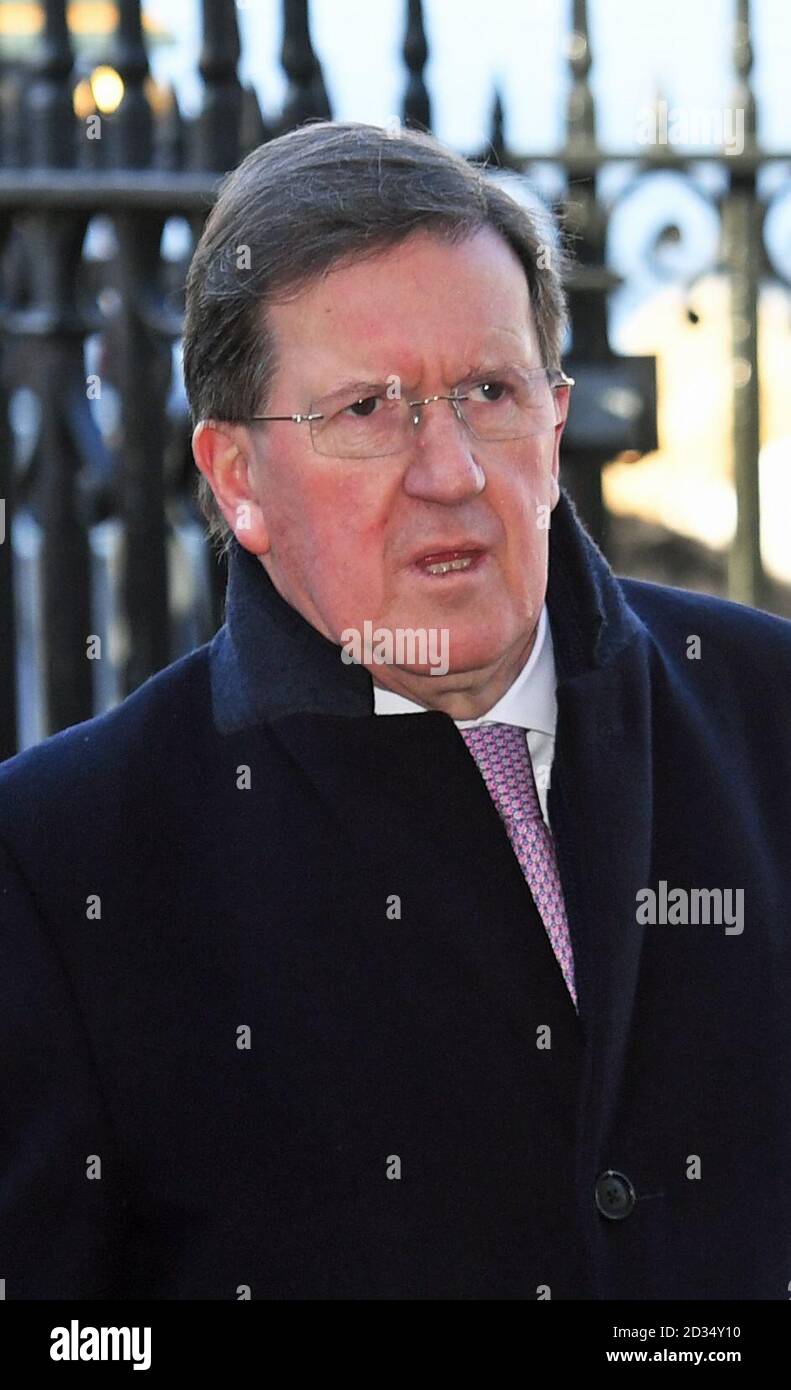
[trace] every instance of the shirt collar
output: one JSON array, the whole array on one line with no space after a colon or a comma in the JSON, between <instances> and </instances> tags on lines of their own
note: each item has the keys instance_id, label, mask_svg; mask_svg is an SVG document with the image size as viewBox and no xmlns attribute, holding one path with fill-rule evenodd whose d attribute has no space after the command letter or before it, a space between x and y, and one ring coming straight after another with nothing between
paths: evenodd
<instances>
[{"instance_id":1,"label":"shirt collar","mask_svg":"<svg viewBox=\"0 0 791 1390\"><path fill-rule=\"evenodd\" d=\"M484 722L498 722L539 731L554 737L557 717L555 690L555 668L547 606L543 603L538 622L535 641L527 661L508 689L487 712L475 719L456 721L460 728L473 727ZM374 684L374 711L376 715L418 713L424 712L425 707L397 693Z\"/></svg>"}]
</instances>

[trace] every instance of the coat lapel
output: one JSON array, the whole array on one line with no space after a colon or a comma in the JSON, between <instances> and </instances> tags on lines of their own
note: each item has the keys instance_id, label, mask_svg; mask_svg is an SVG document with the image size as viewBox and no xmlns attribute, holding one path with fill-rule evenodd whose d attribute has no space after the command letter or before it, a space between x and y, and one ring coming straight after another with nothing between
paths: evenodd
<instances>
[{"instance_id":1,"label":"coat lapel","mask_svg":"<svg viewBox=\"0 0 791 1390\"><path fill-rule=\"evenodd\" d=\"M636 995L645 927L637 923L637 890L651 883L652 823L652 779L650 695L642 644L632 644L605 669L559 684L556 750L549 796L549 809L572 941L580 1015L587 1041L588 1086L601 1102L595 1113L604 1135L612 1118L609 1111L619 1094Z\"/></svg>"},{"instance_id":2,"label":"coat lapel","mask_svg":"<svg viewBox=\"0 0 791 1390\"><path fill-rule=\"evenodd\" d=\"M553 768L548 804L573 946L580 1016L587 1037L585 1090L597 1096L598 1104L583 1111L601 1128L589 1138L598 1152L612 1120L611 1110L620 1095L638 983L645 927L638 923L636 893L651 882L653 802L652 715L650 668L651 637L629 604L611 568L581 524L570 500L563 494L553 515L547 597L556 663L558 717Z\"/></svg>"},{"instance_id":3,"label":"coat lapel","mask_svg":"<svg viewBox=\"0 0 791 1390\"><path fill-rule=\"evenodd\" d=\"M426 713L357 719L299 713L274 720L269 729L292 759L335 824L333 843L350 866L358 866L366 884L379 883L392 892L402 887L414 897L403 906L410 916L416 895L422 900L421 920L431 917L436 945L465 958L472 987L483 999L491 999L523 1040L525 1004L517 967L525 952L525 922L534 910L529 891L498 812L452 718L432 710ZM562 979L548 937L539 931L542 966ZM569 1015L574 1016L573 1002L568 996ZM567 997L564 985L557 993Z\"/></svg>"}]
</instances>

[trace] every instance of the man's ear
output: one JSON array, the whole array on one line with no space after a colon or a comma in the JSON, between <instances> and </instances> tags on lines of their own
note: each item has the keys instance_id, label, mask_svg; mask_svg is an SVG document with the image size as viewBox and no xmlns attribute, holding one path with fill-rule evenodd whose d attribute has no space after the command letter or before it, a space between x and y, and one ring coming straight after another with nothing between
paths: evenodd
<instances>
[{"instance_id":1,"label":"man's ear","mask_svg":"<svg viewBox=\"0 0 791 1390\"><path fill-rule=\"evenodd\" d=\"M270 541L260 505L251 486L251 450L248 430L243 425L205 420L199 422L192 433L192 451L197 466L210 485L216 501L223 515L242 546L253 554L262 555L270 550Z\"/></svg>"}]
</instances>

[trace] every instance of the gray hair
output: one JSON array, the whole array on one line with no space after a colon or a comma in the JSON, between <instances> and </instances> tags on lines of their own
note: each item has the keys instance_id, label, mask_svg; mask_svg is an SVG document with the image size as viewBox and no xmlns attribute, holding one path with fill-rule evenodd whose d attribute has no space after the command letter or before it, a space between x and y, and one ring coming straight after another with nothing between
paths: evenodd
<instances>
[{"instance_id":1,"label":"gray hair","mask_svg":"<svg viewBox=\"0 0 791 1390\"><path fill-rule=\"evenodd\" d=\"M434 136L408 128L388 129L370 124L314 120L260 146L224 179L193 256L187 279L183 355L185 383L193 424L205 419L234 423L264 412L277 370L273 338L266 325L266 305L298 294L331 268L377 254L405 240L413 232L424 229L453 244L492 226L514 250L525 270L543 365L558 368L568 317L562 281L570 263L566 252L556 244L552 221L517 202L485 170L445 147ZM207 522L209 539L225 551L234 537L203 474L199 476L198 499Z\"/></svg>"}]
</instances>

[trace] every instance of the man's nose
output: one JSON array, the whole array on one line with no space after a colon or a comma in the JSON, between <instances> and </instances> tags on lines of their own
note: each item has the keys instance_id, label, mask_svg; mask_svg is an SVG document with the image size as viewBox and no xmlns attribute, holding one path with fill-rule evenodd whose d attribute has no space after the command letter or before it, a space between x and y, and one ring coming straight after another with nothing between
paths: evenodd
<instances>
[{"instance_id":1,"label":"man's nose","mask_svg":"<svg viewBox=\"0 0 791 1390\"><path fill-rule=\"evenodd\" d=\"M409 495L423 499L451 503L462 501L482 491L485 479L474 452L477 443L459 418L451 401L433 398L429 403L415 406L412 411L421 418L414 431L408 466L404 476L404 486Z\"/></svg>"}]
</instances>

